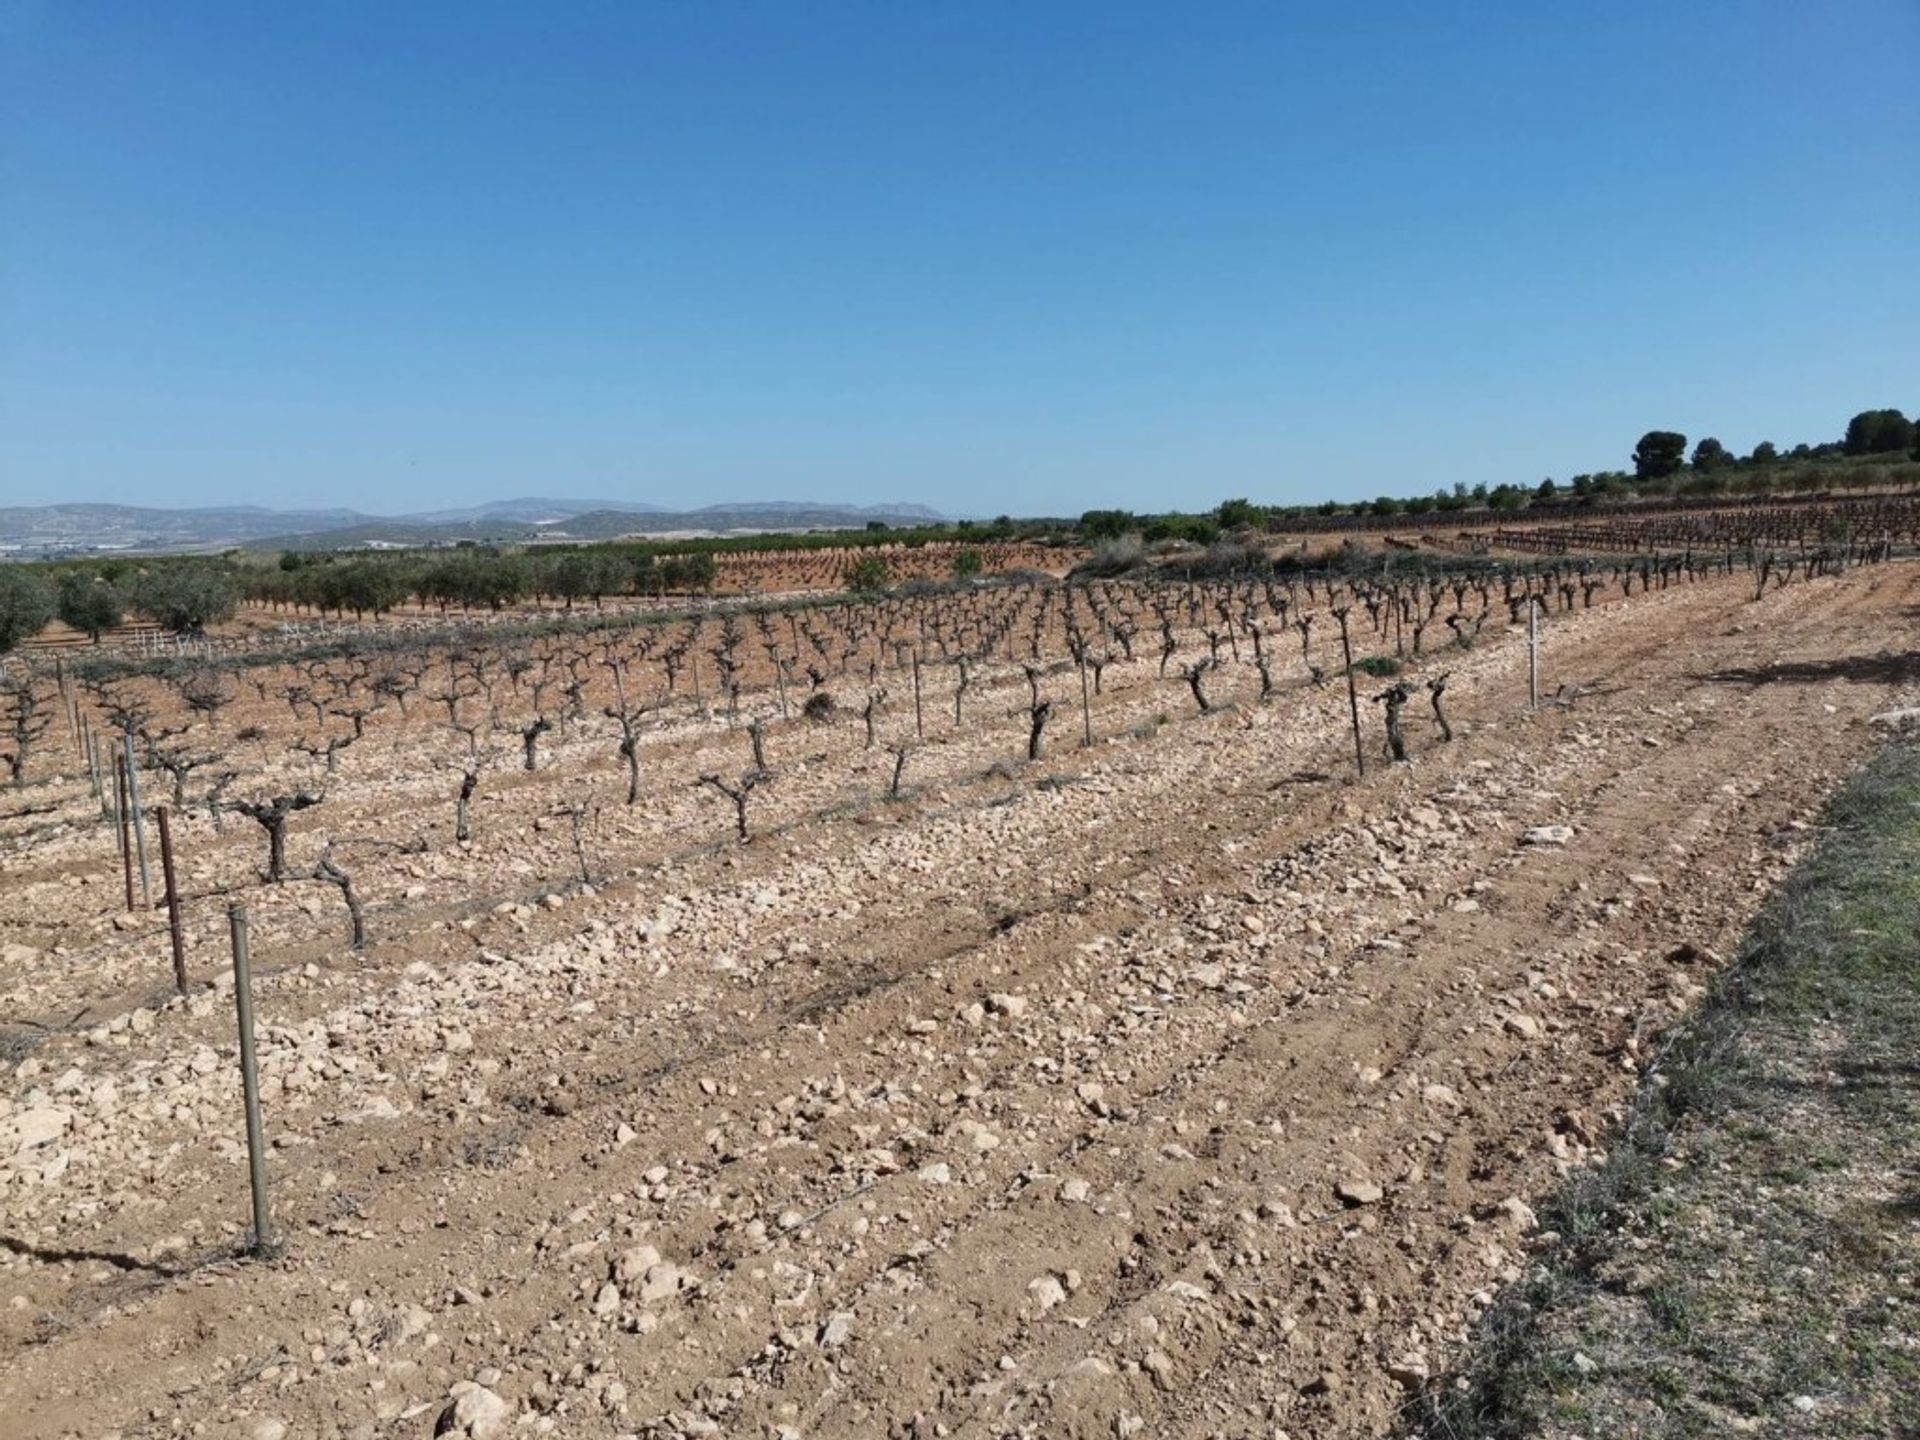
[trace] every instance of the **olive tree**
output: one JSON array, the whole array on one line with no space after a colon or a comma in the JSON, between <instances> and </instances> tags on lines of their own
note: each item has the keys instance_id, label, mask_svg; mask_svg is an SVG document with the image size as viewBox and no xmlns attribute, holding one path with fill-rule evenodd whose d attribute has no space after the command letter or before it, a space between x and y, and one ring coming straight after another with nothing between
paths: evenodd
<instances>
[{"instance_id":1,"label":"olive tree","mask_svg":"<svg viewBox=\"0 0 1920 1440\"><path fill-rule=\"evenodd\" d=\"M0 563L0 656L39 633L55 615L55 600L52 588L41 572L14 564Z\"/></svg>"}]
</instances>

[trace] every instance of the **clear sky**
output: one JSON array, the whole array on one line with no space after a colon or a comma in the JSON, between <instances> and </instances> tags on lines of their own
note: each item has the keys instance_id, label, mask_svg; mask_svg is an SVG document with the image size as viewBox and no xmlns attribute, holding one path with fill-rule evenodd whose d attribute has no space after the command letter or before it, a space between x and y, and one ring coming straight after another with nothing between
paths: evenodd
<instances>
[{"instance_id":1,"label":"clear sky","mask_svg":"<svg viewBox=\"0 0 1920 1440\"><path fill-rule=\"evenodd\" d=\"M1621 0L1617 3L897 3L258 3L0 0L0 502L344 504L385 513L527 494L609 496L680 506L734 499L918 500L964 515L1204 507L1232 494L1277 503L1622 467L1645 428L1717 435L1731 447L1835 438L1860 407L1920 408L1920 4L1913 0Z\"/></svg>"}]
</instances>

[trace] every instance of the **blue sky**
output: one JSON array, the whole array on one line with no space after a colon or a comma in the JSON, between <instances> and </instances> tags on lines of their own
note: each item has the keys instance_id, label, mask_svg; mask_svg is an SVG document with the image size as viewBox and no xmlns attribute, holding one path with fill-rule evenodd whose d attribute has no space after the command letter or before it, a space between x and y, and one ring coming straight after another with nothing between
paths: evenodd
<instances>
[{"instance_id":1,"label":"blue sky","mask_svg":"<svg viewBox=\"0 0 1920 1440\"><path fill-rule=\"evenodd\" d=\"M134 4L0 0L0 503L343 504L384 513L524 494L607 495L680 506L736 499L921 500L958 514L1203 507L1234 494L1277 503L1621 467L1645 428L1715 434L1733 448L1836 437L1856 408L1920 405L1920 10L1914 0L1642 3L880 4Z\"/></svg>"}]
</instances>

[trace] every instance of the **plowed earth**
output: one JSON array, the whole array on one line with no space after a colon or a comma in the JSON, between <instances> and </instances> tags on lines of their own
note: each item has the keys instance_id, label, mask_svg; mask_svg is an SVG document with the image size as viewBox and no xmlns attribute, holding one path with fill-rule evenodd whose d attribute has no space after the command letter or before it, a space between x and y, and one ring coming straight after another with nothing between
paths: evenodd
<instances>
[{"instance_id":1,"label":"plowed earth","mask_svg":"<svg viewBox=\"0 0 1920 1440\"><path fill-rule=\"evenodd\" d=\"M1553 617L1544 630L1546 680L1590 692L1527 714L1525 640L1505 630L1449 657L1452 744L1409 708L1412 763L1388 766L1365 698L1369 771L1356 782L1344 689L1295 683L1263 705L1238 671L1207 716L1147 661L1113 668L1086 748L1074 714L1056 720L1048 759L987 772L1024 737L1024 679L1004 676L962 727L935 701L905 801L874 801L892 761L855 732L778 734L761 835L736 847L713 795L662 783L638 813L607 807L589 841L619 873L525 904L566 868L571 839L554 801L612 785L602 740L558 744L552 774L490 779L470 848L446 839L447 774L403 753L347 752L358 771L303 823L438 827L427 854L364 862L376 943L352 955L335 894L310 884L244 892L254 910L271 1181L284 1254L242 1260L248 1207L229 989L165 1002L166 953L149 920L116 932L118 871L104 827L68 826L6 856L0 875L0 1019L9 1025L0 1147L0 1427L9 1436L430 1436L462 1381L502 1398L504 1434L800 1436L1333 1436L1381 1434L1411 1389L1446 1366L1529 1243L1527 1203L1594 1155L1638 1071L1803 842L1824 795L1874 742L1866 716L1914 700L1919 568L1900 562L1752 596L1740 575ZM250 824L181 826L199 893L241 881L261 848ZM745 742L714 720L653 738L648 773L739 767ZM193 909L194 973L203 982L223 968L217 897ZM20 1146L22 1117L53 1112L56 1136ZM1077 703L1072 671L1048 683Z\"/></svg>"}]
</instances>

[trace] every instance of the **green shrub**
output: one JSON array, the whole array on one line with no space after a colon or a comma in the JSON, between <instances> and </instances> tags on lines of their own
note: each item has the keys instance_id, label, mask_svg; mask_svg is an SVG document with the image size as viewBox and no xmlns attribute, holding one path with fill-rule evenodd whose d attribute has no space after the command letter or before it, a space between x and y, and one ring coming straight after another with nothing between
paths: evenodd
<instances>
[{"instance_id":1,"label":"green shrub","mask_svg":"<svg viewBox=\"0 0 1920 1440\"><path fill-rule=\"evenodd\" d=\"M867 554L849 563L843 573L843 584L848 591L863 595L875 595L886 592L892 578L891 569L885 557L875 554Z\"/></svg>"}]
</instances>

